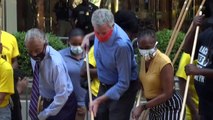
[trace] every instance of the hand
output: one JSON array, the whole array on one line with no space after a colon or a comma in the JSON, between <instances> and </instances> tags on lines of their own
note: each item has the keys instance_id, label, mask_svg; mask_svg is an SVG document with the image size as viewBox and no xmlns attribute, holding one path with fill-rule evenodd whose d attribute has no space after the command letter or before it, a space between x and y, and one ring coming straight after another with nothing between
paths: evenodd
<instances>
[{"instance_id":1,"label":"hand","mask_svg":"<svg viewBox=\"0 0 213 120\"><path fill-rule=\"evenodd\" d=\"M98 110L98 108L101 103L102 102L98 99L100 98L98 98L93 101L92 102L90 105L90 111L91 113L92 111L95 118Z\"/></svg>"},{"instance_id":2,"label":"hand","mask_svg":"<svg viewBox=\"0 0 213 120\"><path fill-rule=\"evenodd\" d=\"M49 117L46 115L45 116L45 111L41 111L38 115L38 119L41 120L45 120Z\"/></svg>"},{"instance_id":3,"label":"hand","mask_svg":"<svg viewBox=\"0 0 213 120\"><path fill-rule=\"evenodd\" d=\"M139 107L134 108L132 112L132 119L137 120L138 120L143 110L141 106L137 106Z\"/></svg>"},{"instance_id":4,"label":"hand","mask_svg":"<svg viewBox=\"0 0 213 120\"><path fill-rule=\"evenodd\" d=\"M86 35L83 40L81 46L87 53L89 50L89 36Z\"/></svg>"},{"instance_id":5,"label":"hand","mask_svg":"<svg viewBox=\"0 0 213 120\"><path fill-rule=\"evenodd\" d=\"M193 21L195 27L196 26L200 26L202 23L205 16L206 15L202 15L200 16L196 16Z\"/></svg>"},{"instance_id":6,"label":"hand","mask_svg":"<svg viewBox=\"0 0 213 120\"><path fill-rule=\"evenodd\" d=\"M77 110L77 114L83 116L86 114L86 108L84 107L78 107Z\"/></svg>"},{"instance_id":7,"label":"hand","mask_svg":"<svg viewBox=\"0 0 213 120\"><path fill-rule=\"evenodd\" d=\"M23 93L23 92L27 87L28 83L28 79L27 81L26 77L22 78L24 79L18 81L17 84L17 89L19 94Z\"/></svg>"},{"instance_id":8,"label":"hand","mask_svg":"<svg viewBox=\"0 0 213 120\"><path fill-rule=\"evenodd\" d=\"M193 64L189 64L185 66L185 69L186 75L197 75L201 72L199 72L199 68Z\"/></svg>"},{"instance_id":9,"label":"hand","mask_svg":"<svg viewBox=\"0 0 213 120\"><path fill-rule=\"evenodd\" d=\"M84 38L82 42L81 46L87 53L89 51L90 41L90 37L94 35L94 32L87 34Z\"/></svg>"}]
</instances>

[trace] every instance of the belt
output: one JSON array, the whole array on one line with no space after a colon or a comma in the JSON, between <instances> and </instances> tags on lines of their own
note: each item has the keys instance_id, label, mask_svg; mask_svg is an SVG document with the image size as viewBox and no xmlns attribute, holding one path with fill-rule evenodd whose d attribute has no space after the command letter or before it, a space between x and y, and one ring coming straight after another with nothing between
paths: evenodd
<instances>
[{"instance_id":1,"label":"belt","mask_svg":"<svg viewBox=\"0 0 213 120\"><path fill-rule=\"evenodd\" d=\"M100 82L100 85L103 87L108 89L112 87L114 85L110 85Z\"/></svg>"},{"instance_id":2,"label":"belt","mask_svg":"<svg viewBox=\"0 0 213 120\"><path fill-rule=\"evenodd\" d=\"M54 99L48 98L46 98L41 96L41 100L48 102L52 102L53 100Z\"/></svg>"},{"instance_id":3,"label":"belt","mask_svg":"<svg viewBox=\"0 0 213 120\"><path fill-rule=\"evenodd\" d=\"M109 89L110 88L115 84L112 85L106 84L102 82L100 82L100 85L104 87ZM135 82L139 82L136 80L131 80L130 83L131 84Z\"/></svg>"},{"instance_id":4,"label":"belt","mask_svg":"<svg viewBox=\"0 0 213 120\"><path fill-rule=\"evenodd\" d=\"M39 96L39 98L37 108L37 113L40 113L44 108L44 102L46 102L50 103L54 100L53 99L45 98L41 96Z\"/></svg>"}]
</instances>

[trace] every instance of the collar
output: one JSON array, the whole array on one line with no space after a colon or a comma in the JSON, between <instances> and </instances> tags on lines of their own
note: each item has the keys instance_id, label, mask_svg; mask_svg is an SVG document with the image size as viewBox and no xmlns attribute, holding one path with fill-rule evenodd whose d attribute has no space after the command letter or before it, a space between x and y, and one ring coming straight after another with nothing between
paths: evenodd
<instances>
[{"instance_id":1,"label":"collar","mask_svg":"<svg viewBox=\"0 0 213 120\"><path fill-rule=\"evenodd\" d=\"M50 52L50 46L48 44L46 47L44 59L42 61L47 58L48 58L48 56Z\"/></svg>"},{"instance_id":2,"label":"collar","mask_svg":"<svg viewBox=\"0 0 213 120\"><path fill-rule=\"evenodd\" d=\"M76 60L77 60L74 55L71 54L71 52L70 47L66 47L68 48L65 48L64 55L72 58ZM82 56L80 60L84 59L84 56L86 55L82 54Z\"/></svg>"}]
</instances>

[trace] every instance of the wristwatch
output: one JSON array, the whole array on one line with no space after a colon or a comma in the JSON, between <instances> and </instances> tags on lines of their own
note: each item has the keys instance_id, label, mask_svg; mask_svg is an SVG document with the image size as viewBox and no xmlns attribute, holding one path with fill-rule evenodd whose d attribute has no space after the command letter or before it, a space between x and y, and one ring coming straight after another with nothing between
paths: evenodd
<instances>
[{"instance_id":1,"label":"wristwatch","mask_svg":"<svg viewBox=\"0 0 213 120\"><path fill-rule=\"evenodd\" d=\"M147 103L143 103L141 106L143 110L146 110L147 108L146 104L147 106Z\"/></svg>"}]
</instances>

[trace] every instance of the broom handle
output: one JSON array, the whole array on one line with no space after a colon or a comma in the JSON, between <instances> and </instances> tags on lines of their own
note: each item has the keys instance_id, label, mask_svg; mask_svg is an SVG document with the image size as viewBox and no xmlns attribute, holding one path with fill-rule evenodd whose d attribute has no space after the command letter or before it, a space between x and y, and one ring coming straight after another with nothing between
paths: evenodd
<instances>
[{"instance_id":1,"label":"broom handle","mask_svg":"<svg viewBox=\"0 0 213 120\"><path fill-rule=\"evenodd\" d=\"M185 1L182 8L179 16L174 28L170 39L165 53L167 53L168 50L170 46L172 39L173 41L174 34L179 24L180 20L181 19L183 14L188 2L188 0L185 0Z\"/></svg>"},{"instance_id":2,"label":"broom handle","mask_svg":"<svg viewBox=\"0 0 213 120\"><path fill-rule=\"evenodd\" d=\"M184 94L182 106L181 110L180 119L180 120L184 120L183 119L185 108L186 102L188 91L190 80L190 75L188 75L187 78L185 89ZM194 39L192 51L191 53L190 64L193 64L194 57L197 43L197 40L199 32L200 27L198 26L197 25ZM202 15L202 11L198 14L201 15Z\"/></svg>"},{"instance_id":3,"label":"broom handle","mask_svg":"<svg viewBox=\"0 0 213 120\"><path fill-rule=\"evenodd\" d=\"M173 47L178 35L180 30L182 26L188 11L190 6L192 2L192 0L190 0L188 3L184 13L180 22L176 31L175 32L173 39L171 42L170 46L167 52L168 57L169 56L171 52Z\"/></svg>"},{"instance_id":4,"label":"broom handle","mask_svg":"<svg viewBox=\"0 0 213 120\"><path fill-rule=\"evenodd\" d=\"M181 51L185 41L187 35L188 35L192 28L193 24L192 22L191 24L184 38L184 39L181 44L176 54L175 55L174 60L173 58L173 63L174 65ZM205 4L206 0L202 0L202 1L201 5L200 5L198 10L196 14L196 16L199 15L199 14L202 9L204 4Z\"/></svg>"},{"instance_id":5,"label":"broom handle","mask_svg":"<svg viewBox=\"0 0 213 120\"><path fill-rule=\"evenodd\" d=\"M142 90L139 90L138 95L138 97L136 103L136 107L139 106L141 98Z\"/></svg>"},{"instance_id":6,"label":"broom handle","mask_svg":"<svg viewBox=\"0 0 213 120\"><path fill-rule=\"evenodd\" d=\"M86 62L87 76L88 83L89 95L89 103L93 102L92 101L92 97L91 88L91 80L90 76L89 63L88 52L86 52ZM91 120L94 120L94 115L92 111L89 113L91 113L90 118L91 116Z\"/></svg>"}]
</instances>

